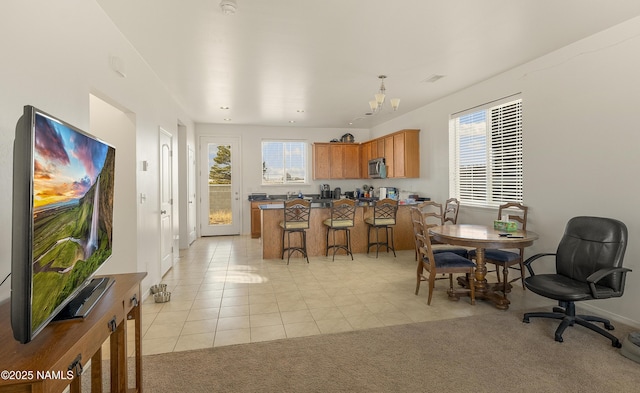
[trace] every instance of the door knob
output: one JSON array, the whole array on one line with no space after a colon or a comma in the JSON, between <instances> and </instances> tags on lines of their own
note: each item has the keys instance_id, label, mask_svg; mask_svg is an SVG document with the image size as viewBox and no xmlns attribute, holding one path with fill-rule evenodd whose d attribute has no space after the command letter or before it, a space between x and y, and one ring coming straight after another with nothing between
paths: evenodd
<instances>
[{"instance_id":1,"label":"door knob","mask_svg":"<svg viewBox=\"0 0 640 393\"><path fill-rule=\"evenodd\" d=\"M168 212L165 210L161 210L161 214L165 214Z\"/></svg>"}]
</instances>

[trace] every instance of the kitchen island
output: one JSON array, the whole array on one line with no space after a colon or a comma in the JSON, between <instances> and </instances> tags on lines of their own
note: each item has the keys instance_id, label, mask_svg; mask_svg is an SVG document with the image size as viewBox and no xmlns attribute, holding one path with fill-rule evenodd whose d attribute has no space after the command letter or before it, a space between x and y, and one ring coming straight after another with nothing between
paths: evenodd
<instances>
[{"instance_id":1,"label":"kitchen island","mask_svg":"<svg viewBox=\"0 0 640 393\"><path fill-rule=\"evenodd\" d=\"M283 204L271 204L260 206L262 218L262 259L280 259L282 255L282 229L278 224L283 221ZM307 231L307 252L309 257L316 256L324 256L326 252L326 238L327 228L322 222L330 217L330 204L311 204L310 226ZM412 250L415 246L413 231L410 216L410 205L399 205L394 232L394 242L396 250ZM355 253L367 253L367 225L363 219L373 214L373 206L364 205L356 208L354 227L350 228L351 238L351 251ZM291 258L301 257L300 253L294 253ZM375 248L371 247L371 253L375 257ZM335 255L342 255L345 251L340 251ZM385 248L381 247L380 252L384 254ZM385 237L381 230L380 236ZM338 233L341 239L343 235ZM372 233L372 240L375 235Z\"/></svg>"}]
</instances>

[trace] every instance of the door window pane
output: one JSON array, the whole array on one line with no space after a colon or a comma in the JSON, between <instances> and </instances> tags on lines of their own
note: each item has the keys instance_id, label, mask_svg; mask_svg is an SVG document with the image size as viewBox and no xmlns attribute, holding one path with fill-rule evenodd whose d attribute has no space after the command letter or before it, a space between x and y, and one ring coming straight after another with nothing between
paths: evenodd
<instances>
[{"instance_id":1,"label":"door window pane","mask_svg":"<svg viewBox=\"0 0 640 393\"><path fill-rule=\"evenodd\" d=\"M214 143L208 143L208 171L209 175L208 179L209 193L209 225L227 225L233 223L232 210L232 192L231 173L232 169L231 164L231 146Z\"/></svg>"}]
</instances>

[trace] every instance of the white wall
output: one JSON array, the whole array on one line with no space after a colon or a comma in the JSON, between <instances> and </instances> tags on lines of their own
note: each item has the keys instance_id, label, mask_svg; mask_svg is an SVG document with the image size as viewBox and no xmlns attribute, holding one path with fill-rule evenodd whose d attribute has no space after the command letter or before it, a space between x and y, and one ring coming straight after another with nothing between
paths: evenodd
<instances>
[{"instance_id":1,"label":"white wall","mask_svg":"<svg viewBox=\"0 0 640 393\"><path fill-rule=\"evenodd\" d=\"M125 182L130 184L135 183L136 195L143 193L147 196L146 202L141 204L138 198L131 198L131 190L123 200L116 200L115 204L136 217L137 242L114 242L114 255L126 256L127 262L117 261L107 268L130 272L133 266L150 273L143 284L145 288L159 281L158 146L158 126L173 133L177 145L177 128L178 118L193 133L193 122L175 102L154 74L94 1L78 0L5 0L0 3L0 14L4 16L0 29L0 51L3 59L0 64L0 184L12 185L12 148L16 122L22 113L22 105L33 105L86 131L90 130L90 93L95 94L130 111L135 117L135 138L129 142L122 142L121 136L105 131L101 138L117 147L117 156L121 150L129 155L126 160L135 160L136 169ZM11 250L11 191L0 192L0 276L4 277L10 272ZM125 65L126 79L120 76L110 69L109 58L117 55ZM9 279L0 289L0 299L9 298ZM149 171L143 172L140 166L143 160L149 161ZM174 216L177 222L177 204L174 204ZM130 142L134 146L122 146ZM121 234L114 234L114 240Z\"/></svg>"},{"instance_id":2,"label":"white wall","mask_svg":"<svg viewBox=\"0 0 640 393\"><path fill-rule=\"evenodd\" d=\"M144 266L138 266L136 257L132 259L128 250L135 250L137 246L136 178L131 174L136 172L135 129L135 116L114 107L98 97L90 95L90 133L103 140L108 140L116 149L116 160L114 180L114 213L113 240L114 248L109 262L103 265L99 273L104 274L144 271Z\"/></svg>"},{"instance_id":3,"label":"white wall","mask_svg":"<svg viewBox=\"0 0 640 393\"><path fill-rule=\"evenodd\" d=\"M318 128L284 127L242 126L198 123L196 127L196 137L205 136L239 136L241 140L242 163L241 161L242 173L241 177L242 187L242 234L250 234L250 205L246 198L252 193L285 194L289 191L296 192L300 191L304 194L319 194L319 185L325 183L330 184L331 188L341 187L342 191L349 191L361 186L366 183L371 183L367 180L312 180L312 149L311 144L315 142L328 142L334 138L339 139L347 132L353 134L356 142L362 142L369 139L369 131L365 129L340 129ZM309 183L303 186L261 186L262 165L261 156L261 143L263 139L285 139L308 140L308 153ZM199 146L196 152L199 156Z\"/></svg>"},{"instance_id":4,"label":"white wall","mask_svg":"<svg viewBox=\"0 0 640 393\"><path fill-rule=\"evenodd\" d=\"M627 276L626 292L622 298L589 302L590 308L597 308L599 312L640 326L640 310L636 303L640 296L640 210L636 205L640 189L637 172L640 167L640 132L637 116L640 97L640 17L631 20L454 94L373 129L372 136L378 136L403 128L421 128L421 178L417 181L403 181L441 202L448 197L448 120L450 114L518 92L522 92L524 136L524 201L530 208L528 228L540 234L540 238L526 253L554 252L568 219L581 214L618 218L628 226L629 240L624 266L635 270ZM463 223L489 223L497 214L495 210L463 207L458 218ZM553 263L546 263L542 270L552 270Z\"/></svg>"}]
</instances>

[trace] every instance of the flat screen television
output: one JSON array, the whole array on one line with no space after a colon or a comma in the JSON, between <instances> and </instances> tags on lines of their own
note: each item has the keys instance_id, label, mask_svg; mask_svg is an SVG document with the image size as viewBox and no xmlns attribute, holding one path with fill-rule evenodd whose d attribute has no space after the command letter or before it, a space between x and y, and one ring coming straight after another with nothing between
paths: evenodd
<instances>
[{"instance_id":1,"label":"flat screen television","mask_svg":"<svg viewBox=\"0 0 640 393\"><path fill-rule=\"evenodd\" d=\"M108 290L113 280L94 277L97 270L111 257L112 249L115 149L107 143L32 106L25 106L23 114L17 122L14 144L12 240L11 321L15 339L23 343L29 342L53 320L85 317L102 294Z\"/></svg>"}]
</instances>

